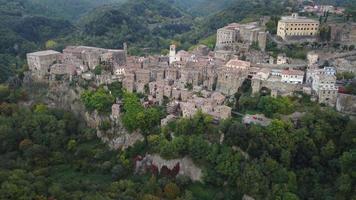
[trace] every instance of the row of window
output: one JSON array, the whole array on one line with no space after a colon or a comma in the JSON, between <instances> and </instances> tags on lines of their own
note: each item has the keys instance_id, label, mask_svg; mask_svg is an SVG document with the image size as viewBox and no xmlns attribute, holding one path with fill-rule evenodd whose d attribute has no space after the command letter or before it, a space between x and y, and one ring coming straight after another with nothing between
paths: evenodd
<instances>
[{"instance_id":1,"label":"row of window","mask_svg":"<svg viewBox=\"0 0 356 200\"><path fill-rule=\"evenodd\" d=\"M337 94L337 92L335 91L331 91L333 92L329 91L327 92L325 91L321 92L324 94Z\"/></svg>"},{"instance_id":2,"label":"row of window","mask_svg":"<svg viewBox=\"0 0 356 200\"><path fill-rule=\"evenodd\" d=\"M298 78L298 76L296 75L284 75L281 77L288 78Z\"/></svg>"},{"instance_id":3,"label":"row of window","mask_svg":"<svg viewBox=\"0 0 356 200\"><path fill-rule=\"evenodd\" d=\"M335 82L323 82L322 80L321 84L335 84Z\"/></svg>"},{"instance_id":4,"label":"row of window","mask_svg":"<svg viewBox=\"0 0 356 200\"><path fill-rule=\"evenodd\" d=\"M292 83L301 84L303 82L297 81L285 81L285 83Z\"/></svg>"},{"instance_id":5,"label":"row of window","mask_svg":"<svg viewBox=\"0 0 356 200\"><path fill-rule=\"evenodd\" d=\"M294 26L318 26L318 24L289 24L287 25Z\"/></svg>"},{"instance_id":6,"label":"row of window","mask_svg":"<svg viewBox=\"0 0 356 200\"><path fill-rule=\"evenodd\" d=\"M311 33L310 34L308 33L303 33L305 32L299 33L291 32L293 33L288 34L290 33L286 33L285 35L296 36L300 36L311 35L311 36L315 34Z\"/></svg>"},{"instance_id":7,"label":"row of window","mask_svg":"<svg viewBox=\"0 0 356 200\"><path fill-rule=\"evenodd\" d=\"M318 28L314 28L316 29L313 28L309 28L311 29L307 28L294 28L294 30L318 30ZM293 30L293 28L289 29L290 28L286 28L286 30Z\"/></svg>"}]
</instances>

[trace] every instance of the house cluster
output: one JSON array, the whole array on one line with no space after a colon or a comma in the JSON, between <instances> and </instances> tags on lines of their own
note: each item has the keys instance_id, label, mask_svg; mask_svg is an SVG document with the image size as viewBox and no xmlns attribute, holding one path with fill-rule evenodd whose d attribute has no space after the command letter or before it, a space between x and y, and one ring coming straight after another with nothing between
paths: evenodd
<instances>
[{"instance_id":1,"label":"house cluster","mask_svg":"<svg viewBox=\"0 0 356 200\"><path fill-rule=\"evenodd\" d=\"M306 5L305 7L304 5L302 12L309 13L314 13L320 16L323 15L328 12L328 13L340 15L344 14L345 10L346 9L342 7L338 7L331 5Z\"/></svg>"},{"instance_id":2,"label":"house cluster","mask_svg":"<svg viewBox=\"0 0 356 200\"><path fill-rule=\"evenodd\" d=\"M253 44L257 45L260 50L264 52L266 48L267 38L267 34L265 25L265 21L269 20L262 18L259 22L253 22L245 24L233 23L226 26L217 30L216 44L215 51L215 57L226 60L230 59L232 55L238 52L244 52L248 51Z\"/></svg>"},{"instance_id":3,"label":"house cluster","mask_svg":"<svg viewBox=\"0 0 356 200\"><path fill-rule=\"evenodd\" d=\"M72 79L75 76L81 76L86 79L90 79L94 76L89 72L94 70L98 66L102 66L106 71L113 72L118 66L123 65L126 61L126 50L116 50L82 46L70 46L63 50L63 53L51 50L36 52L27 54L27 62L33 78L39 81L62 80Z\"/></svg>"},{"instance_id":4,"label":"house cluster","mask_svg":"<svg viewBox=\"0 0 356 200\"><path fill-rule=\"evenodd\" d=\"M306 74L306 83L311 87L311 91L318 99L320 103L323 103L331 106L335 106L337 100L338 92L338 88L336 84L336 69L333 67L320 67L318 54L312 52L308 53L308 66Z\"/></svg>"},{"instance_id":5,"label":"house cluster","mask_svg":"<svg viewBox=\"0 0 356 200\"><path fill-rule=\"evenodd\" d=\"M165 122L178 116L190 117L199 110L212 116L215 120L225 119L231 116L231 108L225 105L226 99L237 93L246 79L251 79L252 93L256 94L266 90L271 92L271 96L290 95L297 91L305 92L315 97L319 102L334 106L338 95L338 88L336 84L336 69L332 67L321 67L319 54L312 52L307 55L307 62L296 63L284 54L279 54L275 60L265 51L267 36L265 25L269 19L262 17L259 22L244 24L233 23L217 30L216 48L213 53L207 46L199 45L192 51L177 50L175 45L170 45L168 55L157 55L144 57L132 56L127 56L127 46L120 50L81 46L70 46L64 49L62 53L51 50L29 53L26 58L33 78L40 81L76 81L81 79L99 85L120 81L125 89L129 92L135 92L147 95L143 104L148 105L156 104L161 105L166 105L169 115ZM319 31L319 22L293 14L292 16L282 17L278 24L277 35L287 40L291 37L305 38L316 37ZM119 115L120 105L115 105L113 112L115 116Z\"/></svg>"}]
</instances>

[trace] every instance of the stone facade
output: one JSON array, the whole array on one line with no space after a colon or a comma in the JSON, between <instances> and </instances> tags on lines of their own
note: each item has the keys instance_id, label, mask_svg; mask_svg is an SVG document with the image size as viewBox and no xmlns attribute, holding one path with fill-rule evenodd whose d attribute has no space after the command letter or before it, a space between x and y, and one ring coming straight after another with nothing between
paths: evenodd
<instances>
[{"instance_id":1,"label":"stone facade","mask_svg":"<svg viewBox=\"0 0 356 200\"><path fill-rule=\"evenodd\" d=\"M29 68L33 75L37 80L45 80L48 76L50 73L50 67L55 64L59 62L60 56L61 53L56 51L48 50L47 51L43 51L31 53L27 54L27 61Z\"/></svg>"},{"instance_id":2,"label":"stone facade","mask_svg":"<svg viewBox=\"0 0 356 200\"><path fill-rule=\"evenodd\" d=\"M216 51L225 50L230 50L228 51L235 50L239 47L238 43L246 43L247 46L252 44L254 42L258 42L260 49L264 51L266 46L266 41L267 35L264 26L261 26L259 22L251 22L253 23L243 24L233 23L226 26L217 30Z\"/></svg>"},{"instance_id":3,"label":"stone facade","mask_svg":"<svg viewBox=\"0 0 356 200\"><path fill-rule=\"evenodd\" d=\"M318 35L319 29L319 21L303 17L299 17L297 13L295 13L291 15L293 16L288 16L282 17L280 21L278 22L277 33L278 36L285 40L292 39L314 38Z\"/></svg>"},{"instance_id":4,"label":"stone facade","mask_svg":"<svg viewBox=\"0 0 356 200\"><path fill-rule=\"evenodd\" d=\"M248 71L225 67L220 67L217 71L217 79L216 90L224 94L228 95L232 95L236 93L246 78L248 74Z\"/></svg>"},{"instance_id":5,"label":"stone facade","mask_svg":"<svg viewBox=\"0 0 356 200\"><path fill-rule=\"evenodd\" d=\"M331 24L329 25L331 29L331 41L348 45L352 45L350 44L356 45L356 23L340 23L336 24Z\"/></svg>"},{"instance_id":6,"label":"stone facade","mask_svg":"<svg viewBox=\"0 0 356 200\"><path fill-rule=\"evenodd\" d=\"M347 114L356 115L356 95L342 94L340 93L337 98L336 107L336 109L340 112L346 113Z\"/></svg>"},{"instance_id":7,"label":"stone facade","mask_svg":"<svg viewBox=\"0 0 356 200\"><path fill-rule=\"evenodd\" d=\"M47 81L50 79L54 80L56 76L57 77L65 75L70 76L75 75L80 75L85 72L95 69L96 66L101 65L105 70L110 72L110 73L114 71L115 66L120 65L124 65L126 62L126 52L123 50L119 50L105 49L93 47L81 46L69 46L63 50L63 53L51 50L36 52L27 54L27 60L32 76L38 80L42 80ZM101 82L108 82L108 80L105 80ZM111 77L107 78L111 80Z\"/></svg>"}]
</instances>

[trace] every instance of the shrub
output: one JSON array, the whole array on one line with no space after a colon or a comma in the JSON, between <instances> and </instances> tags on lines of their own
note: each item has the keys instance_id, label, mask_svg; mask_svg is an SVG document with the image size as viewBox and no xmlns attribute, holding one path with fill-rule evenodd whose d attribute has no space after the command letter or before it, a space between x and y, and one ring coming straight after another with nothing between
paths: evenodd
<instances>
[{"instance_id":1,"label":"shrub","mask_svg":"<svg viewBox=\"0 0 356 200\"><path fill-rule=\"evenodd\" d=\"M99 127L99 130L104 131L108 131L111 127L111 122L108 120L106 120L102 122Z\"/></svg>"},{"instance_id":2,"label":"shrub","mask_svg":"<svg viewBox=\"0 0 356 200\"><path fill-rule=\"evenodd\" d=\"M85 106L89 111L93 111L96 110L102 113L108 113L111 111L111 107L114 102L115 102L115 98L108 92L106 91L102 88L101 88L96 91L86 91L81 95L81 99Z\"/></svg>"}]
</instances>

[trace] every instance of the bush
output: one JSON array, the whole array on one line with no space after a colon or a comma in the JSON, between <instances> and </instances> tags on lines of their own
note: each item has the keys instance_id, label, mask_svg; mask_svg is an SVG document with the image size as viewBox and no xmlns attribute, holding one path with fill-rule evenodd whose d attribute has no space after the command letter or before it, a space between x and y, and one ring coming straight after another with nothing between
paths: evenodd
<instances>
[{"instance_id":1,"label":"bush","mask_svg":"<svg viewBox=\"0 0 356 200\"><path fill-rule=\"evenodd\" d=\"M10 95L10 91L8 87L4 85L0 85L0 102L2 102L6 101L9 95Z\"/></svg>"},{"instance_id":2,"label":"bush","mask_svg":"<svg viewBox=\"0 0 356 200\"><path fill-rule=\"evenodd\" d=\"M293 112L294 110L294 106L290 99L286 97L281 97L275 98L269 96L261 97L261 98L259 102L258 107L267 117L272 117L274 113L285 114L289 114Z\"/></svg>"},{"instance_id":3,"label":"bush","mask_svg":"<svg viewBox=\"0 0 356 200\"><path fill-rule=\"evenodd\" d=\"M109 85L108 86L109 90L110 90L112 95L117 98L121 99L123 97L123 93L122 84L121 82L115 82Z\"/></svg>"},{"instance_id":4,"label":"bush","mask_svg":"<svg viewBox=\"0 0 356 200\"><path fill-rule=\"evenodd\" d=\"M96 110L100 112L101 113L107 113L111 112L111 107L114 102L115 102L115 98L107 91L106 91L102 88L101 88L96 91L86 91L81 95L81 99L85 106L89 111L93 111Z\"/></svg>"},{"instance_id":5,"label":"bush","mask_svg":"<svg viewBox=\"0 0 356 200\"><path fill-rule=\"evenodd\" d=\"M97 65L94 70L93 73L96 75L101 75L102 73L103 67L101 65Z\"/></svg>"},{"instance_id":6,"label":"bush","mask_svg":"<svg viewBox=\"0 0 356 200\"><path fill-rule=\"evenodd\" d=\"M102 122L99 127L99 130L104 131L108 131L111 127L111 122L108 120L106 120Z\"/></svg>"}]
</instances>

